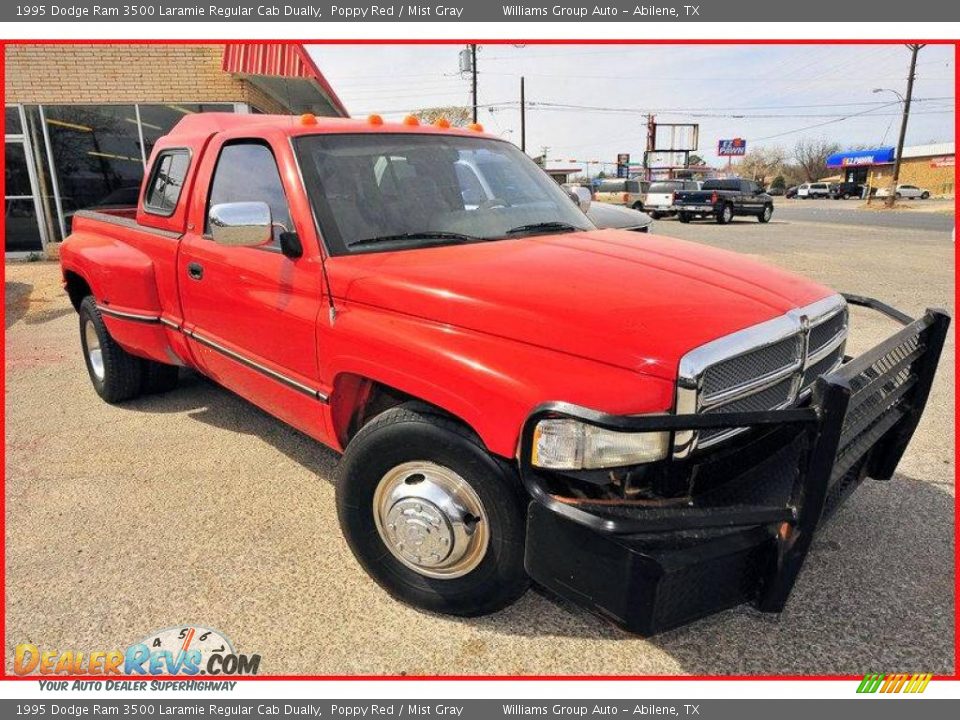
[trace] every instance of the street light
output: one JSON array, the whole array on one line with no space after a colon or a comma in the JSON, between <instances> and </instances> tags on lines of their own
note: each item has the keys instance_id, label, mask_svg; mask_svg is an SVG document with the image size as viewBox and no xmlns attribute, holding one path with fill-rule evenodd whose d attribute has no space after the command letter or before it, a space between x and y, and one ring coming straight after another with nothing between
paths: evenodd
<instances>
[{"instance_id":1,"label":"street light","mask_svg":"<svg viewBox=\"0 0 960 720\"><path fill-rule=\"evenodd\" d=\"M875 94L883 92L889 92L895 94L898 98L902 104L905 100L901 93L893 89L885 88L875 88L871 91Z\"/></svg>"}]
</instances>

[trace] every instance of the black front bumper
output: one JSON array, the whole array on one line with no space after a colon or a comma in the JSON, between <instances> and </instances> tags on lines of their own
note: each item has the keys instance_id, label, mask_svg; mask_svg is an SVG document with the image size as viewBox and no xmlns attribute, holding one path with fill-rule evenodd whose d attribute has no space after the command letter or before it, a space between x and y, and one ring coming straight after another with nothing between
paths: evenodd
<instances>
[{"instance_id":1,"label":"black front bumper","mask_svg":"<svg viewBox=\"0 0 960 720\"><path fill-rule=\"evenodd\" d=\"M528 513L526 567L531 577L542 586L608 618L631 632L650 635L745 602L754 602L762 611L781 612L796 580L816 530L865 478L890 479L914 432L925 406L951 318L943 311L929 310L917 321L875 300L847 295L848 303L875 309L904 324L902 329L864 354L849 360L835 371L818 379L807 406L782 410L701 415L611 416L560 403L539 407L524 425L520 453L521 478L532 498ZM573 417L617 431L674 431L751 427L746 439L684 461L703 489L681 503L637 503L569 498L553 493L549 475L530 464L534 427L547 417Z\"/></svg>"}]
</instances>

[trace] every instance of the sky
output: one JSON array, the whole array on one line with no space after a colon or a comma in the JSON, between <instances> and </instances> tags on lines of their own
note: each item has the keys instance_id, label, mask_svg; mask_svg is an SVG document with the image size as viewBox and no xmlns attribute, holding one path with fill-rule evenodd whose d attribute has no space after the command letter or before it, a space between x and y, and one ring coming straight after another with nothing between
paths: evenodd
<instances>
[{"instance_id":1,"label":"sky","mask_svg":"<svg viewBox=\"0 0 960 720\"><path fill-rule=\"evenodd\" d=\"M790 153L798 139L824 139L846 146L896 145L902 106L894 92L873 93L873 88L889 88L905 94L910 54L903 45L647 45L608 46L584 45L481 45L477 51L479 120L487 130L520 145L519 78L525 76L527 108L527 153L538 156L546 146L549 162L567 165L569 160L614 163L618 153L630 153L633 162L642 159L646 134L644 113L653 112L660 123L699 123L699 154L715 167L725 162L715 155L719 138L746 138L748 149L776 145ZM457 70L460 45L311 45L307 49L354 117L376 112L391 120L425 107L470 104L470 81ZM906 145L954 140L954 55L952 46L928 46L920 50Z\"/></svg>"}]
</instances>

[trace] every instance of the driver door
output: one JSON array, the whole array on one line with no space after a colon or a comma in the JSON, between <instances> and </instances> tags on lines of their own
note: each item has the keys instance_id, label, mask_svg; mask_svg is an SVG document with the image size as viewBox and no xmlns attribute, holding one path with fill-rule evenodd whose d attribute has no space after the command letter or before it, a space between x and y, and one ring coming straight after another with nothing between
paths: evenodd
<instances>
[{"instance_id":1,"label":"driver door","mask_svg":"<svg viewBox=\"0 0 960 720\"><path fill-rule=\"evenodd\" d=\"M289 258L280 251L279 233L299 230L288 206L290 191L281 177L273 146L261 139L228 140L209 150L196 187L210 189L202 207L194 203L194 222L181 244L177 271L184 319L183 326L197 362L209 377L311 435L323 440L324 430L319 401L325 398L319 390L316 326L322 292L320 275L309 247L300 258ZM210 208L220 203L261 201L269 205L274 226L271 240L262 245L251 247L221 245L211 237L208 222Z\"/></svg>"}]
</instances>

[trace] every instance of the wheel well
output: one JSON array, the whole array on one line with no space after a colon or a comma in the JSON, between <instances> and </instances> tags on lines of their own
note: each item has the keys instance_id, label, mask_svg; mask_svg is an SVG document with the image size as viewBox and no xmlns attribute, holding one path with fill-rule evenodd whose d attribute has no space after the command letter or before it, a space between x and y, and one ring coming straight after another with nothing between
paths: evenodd
<instances>
[{"instance_id":1,"label":"wheel well","mask_svg":"<svg viewBox=\"0 0 960 720\"><path fill-rule=\"evenodd\" d=\"M72 271L65 271L64 276L66 283L66 291L75 310L79 311L80 304L85 297L92 294L91 288L82 276Z\"/></svg>"},{"instance_id":2,"label":"wheel well","mask_svg":"<svg viewBox=\"0 0 960 720\"><path fill-rule=\"evenodd\" d=\"M370 419L391 408L413 401L460 422L464 422L438 406L423 401L405 392L371 379L350 373L343 373L336 378L330 400L333 429L341 447L345 447L353 437Z\"/></svg>"}]
</instances>

